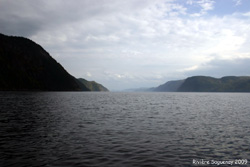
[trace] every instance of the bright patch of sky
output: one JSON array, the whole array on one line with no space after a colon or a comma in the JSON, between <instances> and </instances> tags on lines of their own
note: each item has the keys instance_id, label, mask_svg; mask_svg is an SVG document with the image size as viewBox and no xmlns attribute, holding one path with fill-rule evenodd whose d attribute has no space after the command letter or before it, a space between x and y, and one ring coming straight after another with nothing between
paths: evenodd
<instances>
[{"instance_id":1,"label":"bright patch of sky","mask_svg":"<svg viewBox=\"0 0 250 167\"><path fill-rule=\"evenodd\" d=\"M227 15L231 15L233 13L242 13L249 12L250 6L250 1L248 0L220 0L216 0L215 6L213 14L215 14L219 16Z\"/></svg>"},{"instance_id":2,"label":"bright patch of sky","mask_svg":"<svg viewBox=\"0 0 250 167\"><path fill-rule=\"evenodd\" d=\"M157 86L173 79L182 79L194 75L208 75L216 77L227 75L250 75L250 70L247 63L250 58L250 0L128 0L124 1L104 0L76 0L72 1L54 0L18 0L14 1L0 0L0 33L22 36L30 38L44 47L57 61L63 65L68 72L75 76L99 82L111 90L118 90L130 88L149 87Z\"/></svg>"}]
</instances>

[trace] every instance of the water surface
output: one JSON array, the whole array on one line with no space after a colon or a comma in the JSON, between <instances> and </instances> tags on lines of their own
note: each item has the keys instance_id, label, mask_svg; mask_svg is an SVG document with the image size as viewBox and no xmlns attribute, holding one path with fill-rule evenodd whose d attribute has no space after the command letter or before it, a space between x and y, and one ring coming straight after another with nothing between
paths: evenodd
<instances>
[{"instance_id":1,"label":"water surface","mask_svg":"<svg viewBox=\"0 0 250 167\"><path fill-rule=\"evenodd\" d=\"M32 166L65 167L72 166L87 167L112 166L126 166L131 167L136 166L193 166L193 160L225 160L246 159L250 157L250 94L246 93L103 93L69 92L0 92L0 166L16 166L21 167Z\"/></svg>"}]
</instances>

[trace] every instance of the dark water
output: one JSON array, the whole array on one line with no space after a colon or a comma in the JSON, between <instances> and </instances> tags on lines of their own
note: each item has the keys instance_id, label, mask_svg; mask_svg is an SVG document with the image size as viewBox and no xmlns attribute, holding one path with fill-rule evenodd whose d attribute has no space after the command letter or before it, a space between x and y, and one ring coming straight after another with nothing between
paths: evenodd
<instances>
[{"instance_id":1,"label":"dark water","mask_svg":"<svg viewBox=\"0 0 250 167\"><path fill-rule=\"evenodd\" d=\"M33 166L84 167L129 166L194 166L193 160L202 160L210 161L214 160L223 161L242 159L250 161L250 94L212 93L96 93L64 92L21 92L17 93L9 92L0 92L0 167L10 166L25 167ZM232 166L248 166L234 164Z\"/></svg>"}]
</instances>

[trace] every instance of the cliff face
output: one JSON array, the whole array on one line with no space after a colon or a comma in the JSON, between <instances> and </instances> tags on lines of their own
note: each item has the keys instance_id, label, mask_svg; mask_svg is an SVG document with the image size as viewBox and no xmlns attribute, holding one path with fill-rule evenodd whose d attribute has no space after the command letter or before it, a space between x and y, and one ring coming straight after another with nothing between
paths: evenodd
<instances>
[{"instance_id":1,"label":"cliff face","mask_svg":"<svg viewBox=\"0 0 250 167\"><path fill-rule=\"evenodd\" d=\"M0 34L0 90L28 90L51 91L88 91L89 89L84 86L79 84L76 79L72 76L55 60L39 45L28 39L20 37L11 37Z\"/></svg>"}]
</instances>

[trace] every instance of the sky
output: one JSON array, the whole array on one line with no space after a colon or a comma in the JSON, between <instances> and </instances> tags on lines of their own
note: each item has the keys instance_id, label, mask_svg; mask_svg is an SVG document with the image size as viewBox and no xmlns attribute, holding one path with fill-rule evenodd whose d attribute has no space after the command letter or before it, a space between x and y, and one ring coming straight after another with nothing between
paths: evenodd
<instances>
[{"instance_id":1,"label":"sky","mask_svg":"<svg viewBox=\"0 0 250 167\"><path fill-rule=\"evenodd\" d=\"M219 78L223 76L241 76L250 75L250 0L125 0L52 0L0 0L0 33L8 35L27 37L39 44L71 74L77 78L84 78L88 80L95 80L111 90L122 90L132 88L155 87L170 80L176 80L198 75L204 75Z\"/></svg>"}]
</instances>

